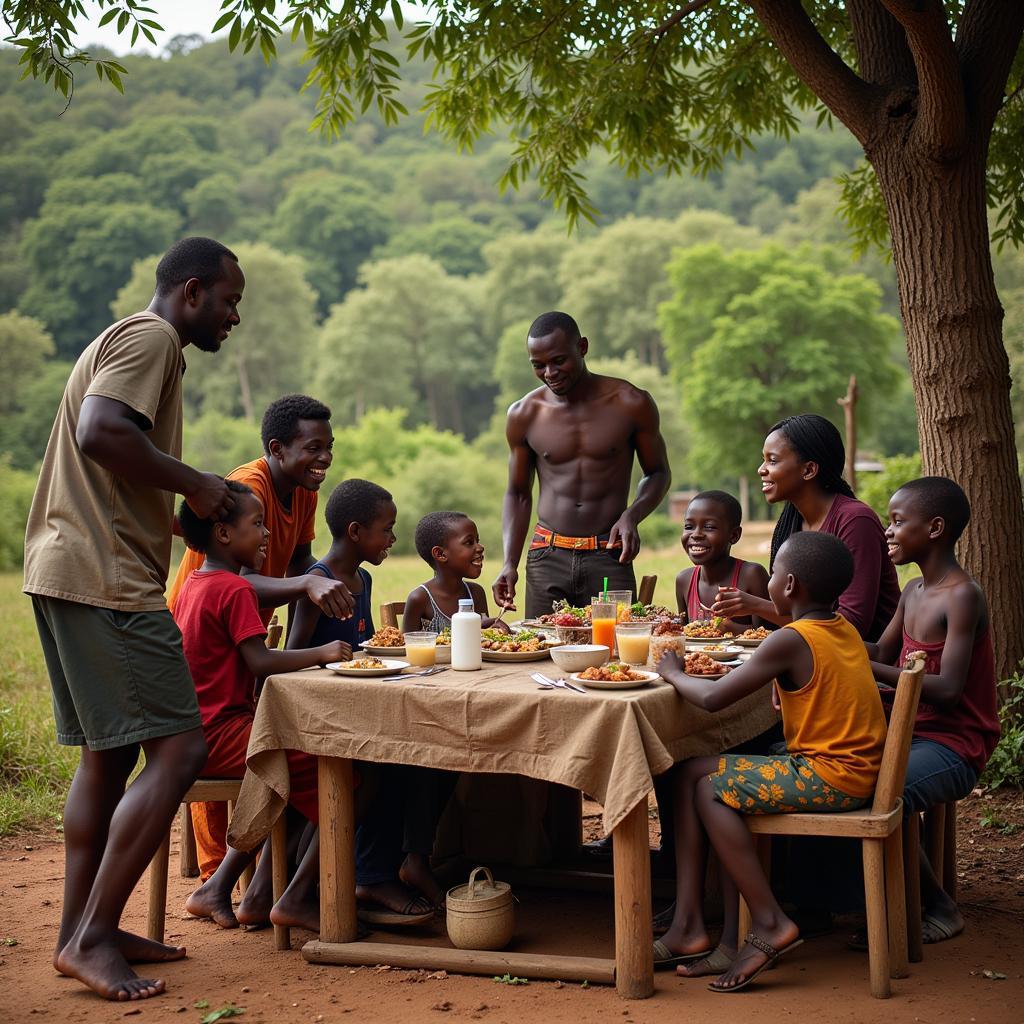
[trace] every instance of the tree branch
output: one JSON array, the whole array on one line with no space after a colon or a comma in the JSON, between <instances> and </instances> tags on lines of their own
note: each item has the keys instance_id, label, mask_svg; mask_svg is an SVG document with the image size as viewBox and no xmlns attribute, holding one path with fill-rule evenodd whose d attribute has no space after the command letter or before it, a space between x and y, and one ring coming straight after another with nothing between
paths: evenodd
<instances>
[{"instance_id":1,"label":"tree branch","mask_svg":"<svg viewBox=\"0 0 1024 1024\"><path fill-rule=\"evenodd\" d=\"M964 12L957 32L955 47L961 63L967 101L986 137L1003 102L1003 95L1009 73L1024 32L1024 4L1017 0L970 0Z\"/></svg>"},{"instance_id":2,"label":"tree branch","mask_svg":"<svg viewBox=\"0 0 1024 1024\"><path fill-rule=\"evenodd\" d=\"M868 143L874 113L879 99L879 91L870 86L852 70L826 42L812 22L799 0L747 0L779 50L797 75L821 100L826 106L854 135L863 146Z\"/></svg>"},{"instance_id":3,"label":"tree branch","mask_svg":"<svg viewBox=\"0 0 1024 1024\"><path fill-rule=\"evenodd\" d=\"M917 87L917 71L906 40L904 29L877 0L847 0L846 5L858 58L858 70L861 77L871 84L885 86Z\"/></svg>"},{"instance_id":4,"label":"tree branch","mask_svg":"<svg viewBox=\"0 0 1024 1024\"><path fill-rule=\"evenodd\" d=\"M653 30L652 36L660 37L691 14L710 4L713 0L693 0L667 18Z\"/></svg>"},{"instance_id":5,"label":"tree branch","mask_svg":"<svg viewBox=\"0 0 1024 1024\"><path fill-rule=\"evenodd\" d=\"M918 111L913 133L927 154L942 161L958 158L967 140L967 117L964 86L959 62L946 13L941 0L878 0L904 29L917 72L919 98Z\"/></svg>"}]
</instances>

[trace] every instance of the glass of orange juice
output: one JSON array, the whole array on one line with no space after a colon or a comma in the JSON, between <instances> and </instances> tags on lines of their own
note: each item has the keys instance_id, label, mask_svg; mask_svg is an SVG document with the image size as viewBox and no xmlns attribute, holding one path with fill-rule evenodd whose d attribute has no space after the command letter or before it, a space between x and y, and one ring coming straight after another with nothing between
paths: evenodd
<instances>
[{"instance_id":1,"label":"glass of orange juice","mask_svg":"<svg viewBox=\"0 0 1024 1024\"><path fill-rule=\"evenodd\" d=\"M608 647L610 657L615 649L616 604L610 600L606 601L600 598L594 598L592 602L591 619L593 630L593 644L602 645Z\"/></svg>"},{"instance_id":2,"label":"glass of orange juice","mask_svg":"<svg viewBox=\"0 0 1024 1024\"><path fill-rule=\"evenodd\" d=\"M652 627L650 622L630 622L618 622L615 627L615 633L619 659L629 665L640 666L645 665L648 659Z\"/></svg>"},{"instance_id":3,"label":"glass of orange juice","mask_svg":"<svg viewBox=\"0 0 1024 1024\"><path fill-rule=\"evenodd\" d=\"M433 666L436 661L436 641L438 636L437 632L423 631L417 631L404 633L406 659L412 666L425 667Z\"/></svg>"}]
</instances>

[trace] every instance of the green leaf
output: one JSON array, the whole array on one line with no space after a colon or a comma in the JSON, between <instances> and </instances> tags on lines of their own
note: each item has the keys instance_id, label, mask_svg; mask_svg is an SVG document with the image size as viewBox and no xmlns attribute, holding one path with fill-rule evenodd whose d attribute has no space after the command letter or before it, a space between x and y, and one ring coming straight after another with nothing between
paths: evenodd
<instances>
[{"instance_id":1,"label":"green leaf","mask_svg":"<svg viewBox=\"0 0 1024 1024\"><path fill-rule=\"evenodd\" d=\"M214 24L211 30L211 34L215 33L221 30L230 23L235 16L232 10L221 15Z\"/></svg>"},{"instance_id":2,"label":"green leaf","mask_svg":"<svg viewBox=\"0 0 1024 1024\"><path fill-rule=\"evenodd\" d=\"M241 36L243 25L241 17L236 17L230 31L228 40L229 50L233 52L237 46Z\"/></svg>"},{"instance_id":3,"label":"green leaf","mask_svg":"<svg viewBox=\"0 0 1024 1024\"><path fill-rule=\"evenodd\" d=\"M112 8L105 13L100 19L98 23L98 27L102 27L110 22L117 17L119 12L117 8Z\"/></svg>"},{"instance_id":4,"label":"green leaf","mask_svg":"<svg viewBox=\"0 0 1024 1024\"><path fill-rule=\"evenodd\" d=\"M214 1024L223 1019L239 1016L245 1013L245 1009L229 1004L208 1014L201 1019L200 1024Z\"/></svg>"}]
</instances>

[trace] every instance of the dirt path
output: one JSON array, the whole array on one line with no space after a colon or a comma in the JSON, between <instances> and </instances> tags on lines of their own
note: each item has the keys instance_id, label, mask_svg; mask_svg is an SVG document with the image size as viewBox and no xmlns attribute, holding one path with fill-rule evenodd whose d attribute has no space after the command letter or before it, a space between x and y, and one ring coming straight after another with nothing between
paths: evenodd
<instances>
[{"instance_id":1,"label":"dirt path","mask_svg":"<svg viewBox=\"0 0 1024 1024\"><path fill-rule=\"evenodd\" d=\"M275 954L270 933L223 932L206 923L185 918L180 908L193 883L178 876L173 853L168 906L168 936L189 946L189 959L163 969L169 993L143 1004L104 1004L74 982L56 976L49 964L61 896L62 854L59 838L23 837L0 844L0 948L0 1021L21 1023L42 1020L113 1022L125 1019L198 1022L207 1014L231 1003L244 1009L240 1024L339 1024L474 1020L497 1024L582 1024L620 1020L628 1024L699 1021L703 1024L792 1021L861 1024L904 1022L915 1024L1022 1024L1024 1020L1024 795L1001 794L961 804L960 852L961 896L968 924L966 936L927 950L924 963L912 966L910 978L894 982L894 997L885 1003L868 997L866 956L847 951L843 932L810 941L748 992L729 996L711 994L699 983L659 972L654 999L624 1003L608 987L546 982L512 987L486 979L375 968L313 967L296 952L308 935L295 934L293 953ZM611 956L611 902L607 896L562 896L537 890L521 894L518 948ZM141 886L129 905L126 926L143 930L146 897Z\"/></svg>"}]
</instances>

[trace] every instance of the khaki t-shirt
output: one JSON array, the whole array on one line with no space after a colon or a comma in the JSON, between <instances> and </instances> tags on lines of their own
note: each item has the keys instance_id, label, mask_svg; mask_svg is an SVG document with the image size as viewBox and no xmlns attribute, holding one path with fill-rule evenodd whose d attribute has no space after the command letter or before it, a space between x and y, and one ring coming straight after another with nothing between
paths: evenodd
<instances>
[{"instance_id":1,"label":"khaki t-shirt","mask_svg":"<svg viewBox=\"0 0 1024 1024\"><path fill-rule=\"evenodd\" d=\"M85 349L71 372L44 456L26 530L24 592L124 611L153 611L165 609L164 593L170 557L174 494L116 476L82 453L75 438L82 402L87 395L103 396L126 404L145 420L143 426L151 442L161 451L180 459L182 428L181 382L184 365L180 340L174 328L155 313L145 312L130 316L108 328Z\"/></svg>"}]
</instances>

